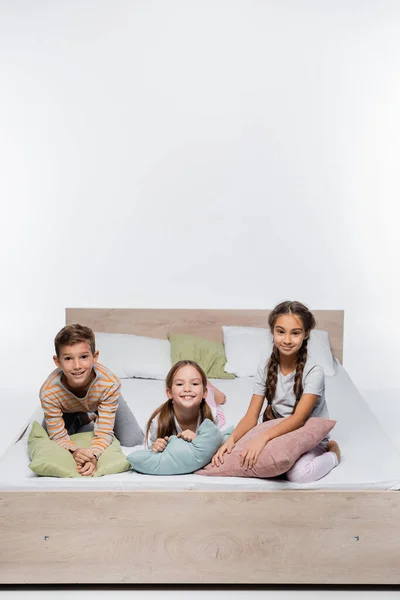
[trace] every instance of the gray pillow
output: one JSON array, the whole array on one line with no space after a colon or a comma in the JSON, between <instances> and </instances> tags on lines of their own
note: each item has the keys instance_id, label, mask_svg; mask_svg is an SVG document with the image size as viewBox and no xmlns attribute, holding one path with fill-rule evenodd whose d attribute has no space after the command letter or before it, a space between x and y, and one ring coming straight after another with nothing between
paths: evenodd
<instances>
[{"instance_id":1,"label":"gray pillow","mask_svg":"<svg viewBox=\"0 0 400 600\"><path fill-rule=\"evenodd\" d=\"M224 436L215 424L209 419L205 419L198 429L196 437L192 442L188 442L174 435L170 436L166 447L163 452L154 452L150 449L146 450L140 450L132 453L127 458L130 463L135 470L141 473L155 475L178 475L191 473L203 467L210 462L215 453L222 444L224 440Z\"/></svg>"}]
</instances>

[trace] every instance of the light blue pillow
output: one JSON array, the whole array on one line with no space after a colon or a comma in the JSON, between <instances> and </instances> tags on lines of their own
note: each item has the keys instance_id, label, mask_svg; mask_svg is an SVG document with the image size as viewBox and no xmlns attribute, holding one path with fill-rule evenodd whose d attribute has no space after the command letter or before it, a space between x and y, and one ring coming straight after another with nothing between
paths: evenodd
<instances>
[{"instance_id":1,"label":"light blue pillow","mask_svg":"<svg viewBox=\"0 0 400 600\"><path fill-rule=\"evenodd\" d=\"M127 458L130 463L135 470L141 473L153 475L179 475L191 473L203 467L210 462L213 456L222 444L225 436L211 420L205 419L198 429L196 437L192 442L188 442L174 435L170 436L166 447L163 452L154 452L150 449L146 450L141 450L131 453Z\"/></svg>"}]
</instances>

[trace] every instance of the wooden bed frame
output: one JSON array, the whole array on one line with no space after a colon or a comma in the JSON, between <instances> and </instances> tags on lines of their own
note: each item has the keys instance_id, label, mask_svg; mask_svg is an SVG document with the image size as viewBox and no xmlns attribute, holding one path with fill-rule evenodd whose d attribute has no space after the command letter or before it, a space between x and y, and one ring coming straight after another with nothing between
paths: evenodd
<instances>
[{"instance_id":1,"label":"wooden bed frame","mask_svg":"<svg viewBox=\"0 0 400 600\"><path fill-rule=\"evenodd\" d=\"M0 584L331 584L400 584L400 494L392 491L177 491L57 491L55 482L54 491L20 491L0 492ZM67 309L67 323L78 322L88 325L96 331L130 333L165 338L168 331L196 333L211 339L222 339L221 325L265 326L269 311L247 310ZM315 311L319 328L329 331L334 354L342 361L343 335L343 311Z\"/></svg>"}]
</instances>

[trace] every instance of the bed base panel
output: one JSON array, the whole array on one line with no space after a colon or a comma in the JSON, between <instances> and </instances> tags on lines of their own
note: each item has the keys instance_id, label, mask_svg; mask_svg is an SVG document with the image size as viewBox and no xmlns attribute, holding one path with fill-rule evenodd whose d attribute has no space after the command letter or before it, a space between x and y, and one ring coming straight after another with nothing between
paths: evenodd
<instances>
[{"instance_id":1,"label":"bed base panel","mask_svg":"<svg viewBox=\"0 0 400 600\"><path fill-rule=\"evenodd\" d=\"M400 584L400 493L385 491L290 491L261 492L203 491L95 491L0 492L1 519L0 584L396 584Z\"/></svg>"}]
</instances>

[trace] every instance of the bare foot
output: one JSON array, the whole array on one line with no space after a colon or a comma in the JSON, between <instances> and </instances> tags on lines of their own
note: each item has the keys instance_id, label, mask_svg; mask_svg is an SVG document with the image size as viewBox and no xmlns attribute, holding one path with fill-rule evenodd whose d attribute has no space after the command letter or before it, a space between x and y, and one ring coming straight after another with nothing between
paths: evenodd
<instances>
[{"instance_id":1,"label":"bare foot","mask_svg":"<svg viewBox=\"0 0 400 600\"><path fill-rule=\"evenodd\" d=\"M328 442L327 446L327 450L330 452L334 452L336 455L338 459L338 462L340 462L341 456L341 452L339 446L337 442L333 440L332 440Z\"/></svg>"},{"instance_id":2,"label":"bare foot","mask_svg":"<svg viewBox=\"0 0 400 600\"><path fill-rule=\"evenodd\" d=\"M226 403L226 395L221 391L215 387L214 388L214 399L216 404L218 405L222 405Z\"/></svg>"}]
</instances>

